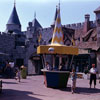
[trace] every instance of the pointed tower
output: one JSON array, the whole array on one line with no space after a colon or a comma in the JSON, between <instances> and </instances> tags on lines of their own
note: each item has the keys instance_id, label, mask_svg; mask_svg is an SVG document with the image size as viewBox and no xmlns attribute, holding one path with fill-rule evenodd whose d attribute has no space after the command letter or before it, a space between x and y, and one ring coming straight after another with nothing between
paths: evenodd
<instances>
[{"instance_id":1,"label":"pointed tower","mask_svg":"<svg viewBox=\"0 0 100 100\"><path fill-rule=\"evenodd\" d=\"M19 18L16 10L16 6L14 2L14 7L11 14L7 24L6 25L6 31L12 32L16 30L19 31L21 31L21 26Z\"/></svg>"},{"instance_id":2,"label":"pointed tower","mask_svg":"<svg viewBox=\"0 0 100 100\"><path fill-rule=\"evenodd\" d=\"M34 14L34 20L32 22L32 27L34 27L34 33L37 29L41 28L42 28L42 27L38 21L37 22L36 15L36 11Z\"/></svg>"}]
</instances>

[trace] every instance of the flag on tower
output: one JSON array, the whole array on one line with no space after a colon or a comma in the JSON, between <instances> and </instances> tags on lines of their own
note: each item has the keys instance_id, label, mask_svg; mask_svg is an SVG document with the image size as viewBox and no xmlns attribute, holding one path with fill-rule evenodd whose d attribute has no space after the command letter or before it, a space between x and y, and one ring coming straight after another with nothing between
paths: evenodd
<instances>
[{"instance_id":1,"label":"flag on tower","mask_svg":"<svg viewBox=\"0 0 100 100\"><path fill-rule=\"evenodd\" d=\"M77 45L75 43L75 41L74 36L72 36L72 41L71 39L72 45L73 46Z\"/></svg>"},{"instance_id":2,"label":"flag on tower","mask_svg":"<svg viewBox=\"0 0 100 100\"><path fill-rule=\"evenodd\" d=\"M38 39L39 44L40 43L42 36L42 34L40 32Z\"/></svg>"}]
</instances>

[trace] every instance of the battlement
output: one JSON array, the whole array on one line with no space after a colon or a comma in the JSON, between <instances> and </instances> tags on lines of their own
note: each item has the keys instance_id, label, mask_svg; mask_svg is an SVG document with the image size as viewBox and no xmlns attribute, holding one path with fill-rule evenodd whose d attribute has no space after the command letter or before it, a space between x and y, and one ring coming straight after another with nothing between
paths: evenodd
<instances>
[{"instance_id":1,"label":"battlement","mask_svg":"<svg viewBox=\"0 0 100 100\"><path fill-rule=\"evenodd\" d=\"M67 28L70 28L75 29L82 28L84 24L85 23L75 23L71 24L63 25Z\"/></svg>"},{"instance_id":2,"label":"battlement","mask_svg":"<svg viewBox=\"0 0 100 100\"><path fill-rule=\"evenodd\" d=\"M10 38L14 38L15 35L13 34L9 34L4 32L0 32L0 37Z\"/></svg>"},{"instance_id":3,"label":"battlement","mask_svg":"<svg viewBox=\"0 0 100 100\"><path fill-rule=\"evenodd\" d=\"M76 29L82 29L84 26L84 22L80 23L75 23L63 25L62 26L67 28ZM49 31L54 28L51 27L46 27L48 28L44 28L40 29L40 33L41 32ZM96 21L90 21L90 27L92 28L96 27Z\"/></svg>"},{"instance_id":4,"label":"battlement","mask_svg":"<svg viewBox=\"0 0 100 100\"><path fill-rule=\"evenodd\" d=\"M96 28L96 20L92 21L90 21L90 27L94 28L95 26Z\"/></svg>"},{"instance_id":5,"label":"battlement","mask_svg":"<svg viewBox=\"0 0 100 100\"><path fill-rule=\"evenodd\" d=\"M52 27L48 27L46 28L42 28L41 27L40 32L44 32L47 31L45 32L50 31L54 29Z\"/></svg>"},{"instance_id":6,"label":"battlement","mask_svg":"<svg viewBox=\"0 0 100 100\"><path fill-rule=\"evenodd\" d=\"M76 23L63 25L67 28L78 29L79 29L83 28L84 24L84 22L80 23ZM90 27L92 28L96 27L96 22L94 21L90 21Z\"/></svg>"}]
</instances>

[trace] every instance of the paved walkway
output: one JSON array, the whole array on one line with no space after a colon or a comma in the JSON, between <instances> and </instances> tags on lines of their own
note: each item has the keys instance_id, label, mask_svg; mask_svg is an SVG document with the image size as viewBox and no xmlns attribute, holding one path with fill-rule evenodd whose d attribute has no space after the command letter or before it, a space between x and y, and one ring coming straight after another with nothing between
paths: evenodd
<instances>
[{"instance_id":1,"label":"paved walkway","mask_svg":"<svg viewBox=\"0 0 100 100\"><path fill-rule=\"evenodd\" d=\"M70 89L71 91L70 86L70 78L68 82L68 87L64 89L56 89L48 88L44 86L43 81L44 80L42 75L40 76L30 76L26 79L22 79L20 83L17 81L13 79L2 79L3 81L3 92L4 93L0 94L0 100L100 100L100 85L98 81L97 80L97 84L96 89L90 89L89 86L89 80L81 79L77 79L77 90L76 88L77 93L73 94L71 94Z\"/></svg>"}]
</instances>

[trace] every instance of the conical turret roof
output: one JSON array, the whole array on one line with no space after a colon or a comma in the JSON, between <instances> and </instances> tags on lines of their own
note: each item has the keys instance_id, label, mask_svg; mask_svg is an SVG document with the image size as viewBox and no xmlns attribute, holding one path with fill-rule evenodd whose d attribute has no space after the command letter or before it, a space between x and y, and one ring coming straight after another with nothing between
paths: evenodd
<instances>
[{"instance_id":1,"label":"conical turret roof","mask_svg":"<svg viewBox=\"0 0 100 100\"><path fill-rule=\"evenodd\" d=\"M34 18L34 20L32 22L32 26L36 28L42 28L42 27L39 22L38 22L36 18Z\"/></svg>"},{"instance_id":2,"label":"conical turret roof","mask_svg":"<svg viewBox=\"0 0 100 100\"><path fill-rule=\"evenodd\" d=\"M10 17L7 24L14 24L21 25L20 22L16 9L15 4L14 7Z\"/></svg>"}]
</instances>

